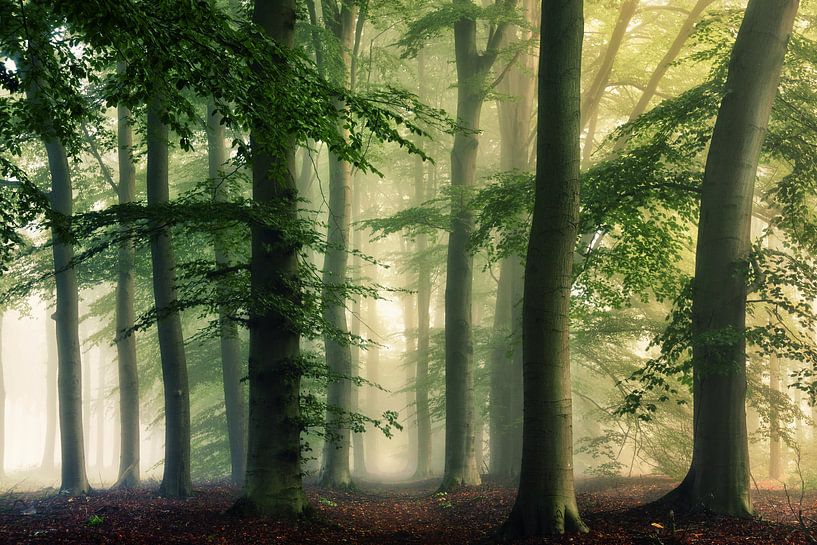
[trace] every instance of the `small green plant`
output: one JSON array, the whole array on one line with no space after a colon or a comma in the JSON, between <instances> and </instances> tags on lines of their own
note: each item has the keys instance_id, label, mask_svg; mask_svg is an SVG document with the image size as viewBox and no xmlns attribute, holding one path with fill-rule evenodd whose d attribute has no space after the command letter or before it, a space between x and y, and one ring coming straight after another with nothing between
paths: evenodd
<instances>
[{"instance_id":1,"label":"small green plant","mask_svg":"<svg viewBox=\"0 0 817 545\"><path fill-rule=\"evenodd\" d=\"M104 522L104 517L96 514L93 514L88 518L87 523L88 526L94 527L102 525Z\"/></svg>"},{"instance_id":2,"label":"small green plant","mask_svg":"<svg viewBox=\"0 0 817 545\"><path fill-rule=\"evenodd\" d=\"M328 507L337 507L337 503L327 498L319 497L319 503Z\"/></svg>"},{"instance_id":3,"label":"small green plant","mask_svg":"<svg viewBox=\"0 0 817 545\"><path fill-rule=\"evenodd\" d=\"M445 509L449 509L453 507L452 503L448 497L447 493L442 491L434 494L434 497L439 507Z\"/></svg>"}]
</instances>

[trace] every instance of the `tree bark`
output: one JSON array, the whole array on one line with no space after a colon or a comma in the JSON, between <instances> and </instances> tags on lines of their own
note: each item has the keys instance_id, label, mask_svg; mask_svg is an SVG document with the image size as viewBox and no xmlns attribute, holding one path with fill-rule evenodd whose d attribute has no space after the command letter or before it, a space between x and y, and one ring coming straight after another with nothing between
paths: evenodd
<instances>
[{"instance_id":1,"label":"tree bark","mask_svg":"<svg viewBox=\"0 0 817 545\"><path fill-rule=\"evenodd\" d=\"M526 263L523 307L524 409L522 465L517 499L504 529L505 537L513 537L563 533L567 531L586 531L577 508L573 478L572 453L572 412L569 343L569 316L573 261L578 233L580 176L580 92L583 27L583 1L544 0L542 6L540 44L536 192L531 232Z\"/></svg>"},{"instance_id":2,"label":"tree bark","mask_svg":"<svg viewBox=\"0 0 817 545\"><path fill-rule=\"evenodd\" d=\"M46 368L46 421L45 440L41 468L45 472L50 472L54 470L55 464L56 445L58 430L57 382L58 360L56 341L56 332L54 326L54 315L47 310L45 320Z\"/></svg>"},{"instance_id":3,"label":"tree bark","mask_svg":"<svg viewBox=\"0 0 817 545\"><path fill-rule=\"evenodd\" d=\"M424 479L430 477L432 448L431 435L431 421L429 405L429 383L430 315L430 303L432 286L430 265L427 261L428 237L425 233L418 233L416 240L416 252L420 259L417 274L417 337L415 375L414 379L415 389L415 418L417 433L417 446L414 479ZM421 157L414 157L414 202L419 206L429 198L425 176L425 164ZM419 91L418 95L421 101L426 94L424 82L426 81L424 53L420 51L417 58L418 66Z\"/></svg>"},{"instance_id":4,"label":"tree bark","mask_svg":"<svg viewBox=\"0 0 817 545\"><path fill-rule=\"evenodd\" d=\"M771 353L769 363L770 371L770 392L772 397L769 418L770 443L769 458L769 479L781 480L782 475L782 466L781 443L779 412L777 406L778 401L781 397L780 385L781 379L780 375L781 371L779 358L777 354Z\"/></svg>"},{"instance_id":5,"label":"tree bark","mask_svg":"<svg viewBox=\"0 0 817 545\"><path fill-rule=\"evenodd\" d=\"M347 280L348 255L350 228L352 183L351 166L329 151L329 188L327 248L323 270L323 312L325 321L341 335L349 331L346 315L346 308L341 291ZM351 438L348 422L348 414L352 407L352 384L348 377L352 376L351 347L346 343L339 342L327 335L324 340L326 358L329 370L337 377L329 382L327 390L326 440L324 447L321 481L324 486L335 488L348 488L352 486L349 455ZM342 0L339 7L328 9L328 3L324 3L324 17L326 25L333 33L338 41L341 72L338 81L347 86L358 8L348 0ZM348 138L350 131L339 123L338 131L342 138ZM338 14L334 20L331 15L334 11ZM343 104L339 103L336 108L343 109Z\"/></svg>"},{"instance_id":6,"label":"tree bark","mask_svg":"<svg viewBox=\"0 0 817 545\"><path fill-rule=\"evenodd\" d=\"M153 288L155 301L164 393L165 423L165 455L163 477L159 493L168 497L187 497L193 493L190 472L190 405L186 358L180 313L177 307L176 274L176 263L170 230L159 220L155 220L150 240L153 274ZM162 122L163 108L159 97L153 97L148 104L147 129L147 197L149 206L160 207L169 202L168 165L168 127Z\"/></svg>"},{"instance_id":7,"label":"tree bark","mask_svg":"<svg viewBox=\"0 0 817 545\"><path fill-rule=\"evenodd\" d=\"M240 343L237 326L230 316L230 310L224 290L220 290L219 316L219 333L225 406L230 452L232 483L242 485L245 477L247 453L246 449L247 433L245 396L241 382L242 376L242 363ZM222 117L215 108L211 102L207 107L208 167L208 176L212 185L214 202L226 202L227 197L220 172L224 167L227 160L226 148L224 144L224 126L221 121ZM227 244L222 233L215 233L214 238L214 248L216 269L222 271L231 265L232 261Z\"/></svg>"},{"instance_id":8,"label":"tree bark","mask_svg":"<svg viewBox=\"0 0 817 545\"><path fill-rule=\"evenodd\" d=\"M5 388L2 351L3 343L2 330L4 314L0 314L0 482L4 481L5 475L5 412L6 392Z\"/></svg>"},{"instance_id":9,"label":"tree bark","mask_svg":"<svg viewBox=\"0 0 817 545\"><path fill-rule=\"evenodd\" d=\"M117 485L124 488L136 487L140 480L140 449L141 443L138 368L135 334L131 332L135 322L134 298L135 294L135 273L134 269L135 255L134 240L124 237L118 248L118 276L116 292L116 345L118 364L120 439L119 467ZM119 174L118 195L118 202L122 205L134 202L136 198L136 171L132 156L133 142L133 133L130 119L131 113L128 107L120 105L117 110L117 137ZM123 234L130 231L130 227L124 224L121 228Z\"/></svg>"},{"instance_id":10,"label":"tree bark","mask_svg":"<svg viewBox=\"0 0 817 545\"><path fill-rule=\"evenodd\" d=\"M234 512L259 514L282 518L299 517L309 508L302 484L301 462L300 367L300 335L296 326L281 308L250 305L249 409L248 459L244 494L233 508ZM294 178L295 141L290 136L275 144L264 139L271 126L254 127L251 134L253 199L259 205L275 206L289 221L296 222L298 217L297 191ZM262 224L252 226L251 264L250 271L252 300L266 299L269 293L298 305L299 295L296 286L299 280L298 261L299 244L295 241L286 241L284 233ZM284 47L292 47L296 17L295 0L255 0L252 20L271 38ZM291 114L272 107L269 113L270 124ZM285 59L279 58L277 62L285 66Z\"/></svg>"},{"instance_id":11,"label":"tree bark","mask_svg":"<svg viewBox=\"0 0 817 545\"><path fill-rule=\"evenodd\" d=\"M752 513L748 448L745 412L746 378L745 324L752 201L759 156L777 89L788 41L799 5L798 0L750 0L732 52L725 93L716 122L706 164L702 191L692 308L694 433L693 457L689 472L678 488L663 499L687 508L704 508L720 514L748 516Z\"/></svg>"},{"instance_id":12,"label":"tree bark","mask_svg":"<svg viewBox=\"0 0 817 545\"><path fill-rule=\"evenodd\" d=\"M367 472L366 465L364 433L352 433L352 445L354 477L365 476ZM362 305L360 296L355 296L352 301L352 315L351 332L353 336L360 337L362 333L361 318ZM352 193L352 213L355 222L362 220L362 212L361 197L362 193L358 185ZM351 345L352 371L353 377L359 377L361 373L361 347L357 344ZM363 261L357 256L353 256L352 274L354 275L354 282L361 283L365 280ZM361 406L361 387L352 385L352 412L360 412ZM352 248L359 252L363 252L362 241L362 228L353 228L352 237Z\"/></svg>"},{"instance_id":13,"label":"tree bark","mask_svg":"<svg viewBox=\"0 0 817 545\"><path fill-rule=\"evenodd\" d=\"M96 448L95 461L98 472L104 468L104 447L105 415L106 393L106 380L107 376L106 364L104 354L100 346L97 352L97 371L98 375L97 394L97 398L95 404L96 428Z\"/></svg>"},{"instance_id":14,"label":"tree bark","mask_svg":"<svg viewBox=\"0 0 817 545\"><path fill-rule=\"evenodd\" d=\"M63 241L63 234L59 228L52 228L53 245L52 249L56 289L56 309L55 313L58 365L58 387L61 457L61 491L73 495L84 494L90 489L86 473L82 413L82 369L79 339L78 285L75 271L72 265L74 254L72 244ZM54 129L52 120L47 112L39 112L42 116L41 137L46 150L51 178L51 206L65 221L64 229L68 227L73 211L73 191L66 149ZM41 110L45 107L41 102L42 86L38 72L42 67L39 59L52 54L48 40L43 38L30 43L29 59L25 70L35 72L29 79L27 92L28 100L34 109ZM44 36L48 30L42 30Z\"/></svg>"}]
</instances>

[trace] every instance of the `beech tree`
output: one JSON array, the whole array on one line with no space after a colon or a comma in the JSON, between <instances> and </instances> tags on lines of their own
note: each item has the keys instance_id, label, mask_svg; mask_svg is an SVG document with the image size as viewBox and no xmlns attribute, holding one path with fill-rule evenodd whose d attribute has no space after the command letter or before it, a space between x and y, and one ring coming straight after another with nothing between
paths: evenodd
<instances>
[{"instance_id":1,"label":"beech tree","mask_svg":"<svg viewBox=\"0 0 817 545\"><path fill-rule=\"evenodd\" d=\"M523 370L524 408L522 458L519 489L515 504L502 532L507 537L527 536L587 530L578 513L574 488L571 385L569 338L571 288L573 284L573 263L579 223L580 154L579 150L581 59L584 26L582 1L544 0L542 4L538 82L537 155L535 198L525 269L523 308Z\"/></svg>"},{"instance_id":2,"label":"beech tree","mask_svg":"<svg viewBox=\"0 0 817 545\"><path fill-rule=\"evenodd\" d=\"M745 410L746 390L746 308L748 285L751 222L755 181L760 154L775 97L788 42L799 6L799 0L750 0L732 52L724 95L711 140L702 187L692 304L694 435L691 467L679 487L664 499L690 508L702 507L717 513L748 517L752 512L748 447Z\"/></svg>"}]
</instances>

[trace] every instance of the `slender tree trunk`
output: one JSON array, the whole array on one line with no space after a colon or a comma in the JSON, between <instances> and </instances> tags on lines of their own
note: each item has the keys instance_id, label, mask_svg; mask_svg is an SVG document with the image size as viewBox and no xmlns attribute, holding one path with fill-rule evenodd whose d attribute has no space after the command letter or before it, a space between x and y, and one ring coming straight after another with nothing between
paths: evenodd
<instances>
[{"instance_id":1,"label":"slender tree trunk","mask_svg":"<svg viewBox=\"0 0 817 545\"><path fill-rule=\"evenodd\" d=\"M185 350L180 313L177 307L176 276L176 263L170 230L157 219L150 242L153 273L153 288L157 317L157 326L162 367L165 415L165 454L163 478L159 492L166 497L187 497L193 493L190 472L190 403ZM148 104L147 135L147 194L149 206L160 207L169 202L168 165L168 128L161 120L163 108L159 97L153 97Z\"/></svg>"},{"instance_id":2,"label":"slender tree trunk","mask_svg":"<svg viewBox=\"0 0 817 545\"><path fill-rule=\"evenodd\" d=\"M95 405L96 427L96 450L95 461L98 471L101 471L104 466L104 450L105 414L107 378L105 356L100 346L97 352L97 370L98 374L97 397Z\"/></svg>"},{"instance_id":3,"label":"slender tree trunk","mask_svg":"<svg viewBox=\"0 0 817 545\"><path fill-rule=\"evenodd\" d=\"M585 128L595 114L607 88L617 56L627 34L627 30L638 8L640 0L624 0L621 5L617 21L603 54L599 60L599 68L582 98L581 107L581 129Z\"/></svg>"},{"instance_id":4,"label":"slender tree trunk","mask_svg":"<svg viewBox=\"0 0 817 545\"><path fill-rule=\"evenodd\" d=\"M364 433L354 433L352 437L353 445L354 470L355 476L365 476L367 472L366 465ZM355 296L352 302L352 322L351 333L358 338L362 334L361 319L362 306L360 296ZM362 368L361 353L361 347L356 343L351 348L353 371L353 376L359 377ZM362 218L361 191L357 190L352 193L353 205L353 217L359 222ZM364 279L364 272L363 261L358 257L354 255L353 260L354 265L352 268L356 283L362 283ZM352 411L359 412L361 408L361 388L353 385ZM353 240L352 247L359 252L363 252L362 241L362 229L356 227L353 231Z\"/></svg>"},{"instance_id":5,"label":"slender tree trunk","mask_svg":"<svg viewBox=\"0 0 817 545\"><path fill-rule=\"evenodd\" d=\"M251 305L250 309L249 410L248 456L244 494L232 510L241 513L254 513L278 517L300 517L308 507L302 484L300 429L300 333L283 309L272 306ZM269 112L269 126L255 127L251 133L253 193L253 199L258 205L274 206L289 221L296 222L298 217L297 189L293 175L294 171L295 143L292 137L272 143L263 138L278 121L291 113L272 107ZM255 224L252 228L251 266L250 271L252 300L267 299L269 293L298 305L299 294L294 287L299 281L298 260L299 242L287 239L286 234L265 225ZM284 47L292 47L296 17L295 0L255 0L252 20L272 39ZM286 60L281 58L276 61L285 66Z\"/></svg>"},{"instance_id":6,"label":"slender tree trunk","mask_svg":"<svg viewBox=\"0 0 817 545\"><path fill-rule=\"evenodd\" d=\"M474 386L474 370L472 328L472 304L473 258L470 249L470 239L473 228L473 214L469 208L467 192L474 186L478 143L477 132L460 132L455 135L451 156L452 182L452 229L449 235L445 295L445 390L446 422L445 467L441 489L448 489L462 485L475 485L481 483L475 457ZM457 115L459 122L467 129L478 130L482 96L476 96L461 88L459 92ZM471 70L463 69L458 79L461 85L473 85Z\"/></svg>"},{"instance_id":7,"label":"slender tree trunk","mask_svg":"<svg viewBox=\"0 0 817 545\"><path fill-rule=\"evenodd\" d=\"M475 184L481 108L485 97L483 88L497 56L497 49L505 40L509 27L506 23L500 24L490 36L485 52L480 54L477 45L477 25L475 20L465 16L454 23L454 42L458 90L456 119L466 131L456 133L451 153L452 218L448 244L445 299L445 409L446 413L445 468L440 490L446 490L457 486L480 484L480 477L476 462L475 428L474 367L472 329L472 304L473 260L470 243L474 220L468 203L470 191ZM466 11L475 5L469 0L455 0L454 5Z\"/></svg>"},{"instance_id":8,"label":"slender tree trunk","mask_svg":"<svg viewBox=\"0 0 817 545\"><path fill-rule=\"evenodd\" d=\"M375 385L380 384L380 349L378 345L372 344L366 349L366 358L365 375L367 380ZM375 470L377 466L375 455L379 452L378 445L380 435L375 429L364 435L365 450L368 454L367 470L371 472ZM375 387L368 387L365 399L365 413L376 418L381 412L381 400L380 391ZM377 300L369 299L365 306L365 322L372 331L377 331L378 325Z\"/></svg>"},{"instance_id":9,"label":"slender tree trunk","mask_svg":"<svg viewBox=\"0 0 817 545\"><path fill-rule=\"evenodd\" d=\"M491 379L489 425L490 447L490 473L504 479L518 477L521 458L522 415L521 301L524 278L523 259L519 256L510 256L501 262L493 333L496 344L491 355ZM536 80L530 75L536 71L535 55L525 54L509 69L499 85L500 92L515 98L498 102L500 134L500 161L502 170L522 173L529 170L529 140ZM522 3L526 19L533 26L538 24L536 2L526 0ZM522 40L530 40L531 30L516 29L516 33Z\"/></svg>"},{"instance_id":10,"label":"slender tree trunk","mask_svg":"<svg viewBox=\"0 0 817 545\"><path fill-rule=\"evenodd\" d=\"M515 504L504 529L506 537L528 536L586 530L577 508L573 478L572 443L572 411L569 344L570 297L579 212L580 130L580 92L583 27L583 1L544 0L542 5L539 70L539 91L536 190L533 219L526 263L523 308L524 402L523 449L519 489Z\"/></svg>"},{"instance_id":11,"label":"slender tree trunk","mask_svg":"<svg viewBox=\"0 0 817 545\"><path fill-rule=\"evenodd\" d=\"M329 210L327 239L328 245L323 266L323 313L327 324L342 335L349 331L343 292L347 277L352 185L351 166L329 151ZM321 481L324 486L335 488L347 488L352 486L349 455L351 439L347 413L352 409L352 384L348 377L352 376L351 347L346 343L341 343L327 335L324 340L326 358L329 370L337 377L329 381L327 390L326 439L324 448ZM333 32L338 41L342 72L339 78L343 85L347 84L354 35L357 7L349 1L343 0L339 8L337 21L326 19L326 24ZM343 139L349 136L349 130L339 124L338 131ZM342 108L344 104L337 104L338 109Z\"/></svg>"},{"instance_id":12,"label":"slender tree trunk","mask_svg":"<svg viewBox=\"0 0 817 545\"><path fill-rule=\"evenodd\" d=\"M119 467L117 485L126 488L137 486L140 480L140 414L138 368L135 333L131 332L135 322L134 300L135 294L135 274L134 270L135 254L134 240L126 238L119 244L118 255L118 278L116 292L116 345L118 364L120 438ZM136 200L136 172L132 154L133 144L133 133L130 120L131 112L127 107L120 105L117 110L117 136L119 173L118 196L119 204L127 204ZM130 231L130 227L124 224L121 229L124 234Z\"/></svg>"},{"instance_id":13,"label":"slender tree trunk","mask_svg":"<svg viewBox=\"0 0 817 545\"><path fill-rule=\"evenodd\" d=\"M750 250L750 230L754 185L760 153L775 96L789 37L799 5L798 0L750 0L732 54L726 88L712 137L703 181L692 311L694 431L693 455L690 470L681 485L664 500L688 508L705 508L720 514L747 516L752 513L748 448L745 411L746 380L745 321L747 290L747 266Z\"/></svg>"},{"instance_id":14,"label":"slender tree trunk","mask_svg":"<svg viewBox=\"0 0 817 545\"><path fill-rule=\"evenodd\" d=\"M636 104L630 114L628 121L632 121L644 113L657 92L659 85L669 68L680 54L687 40L693 32L695 25L700 19L703 13L716 0L698 0L687 16L670 48L658 63Z\"/></svg>"},{"instance_id":15,"label":"slender tree trunk","mask_svg":"<svg viewBox=\"0 0 817 545\"><path fill-rule=\"evenodd\" d=\"M0 314L0 483L5 477L5 409L6 395L4 378L2 346L3 347L2 330L4 314Z\"/></svg>"},{"instance_id":16,"label":"slender tree trunk","mask_svg":"<svg viewBox=\"0 0 817 545\"><path fill-rule=\"evenodd\" d=\"M91 367L89 359L90 351L86 351L82 364L83 371L82 388L83 421L84 439L84 448L87 455L90 454L91 425L91 416L92 410L91 397ZM88 338L87 330L81 333L80 342L80 347L82 342Z\"/></svg>"},{"instance_id":17,"label":"slender tree trunk","mask_svg":"<svg viewBox=\"0 0 817 545\"><path fill-rule=\"evenodd\" d=\"M58 356L56 342L56 333L54 325L54 315L47 310L45 320L46 366L46 424L44 450L41 465L41 469L46 472L54 471L55 466L56 444L58 431L57 378Z\"/></svg>"},{"instance_id":18,"label":"slender tree trunk","mask_svg":"<svg viewBox=\"0 0 817 545\"><path fill-rule=\"evenodd\" d=\"M781 398L780 384L781 380L780 374L781 370L778 355L773 353L770 357L769 367L770 369L770 392L772 397L769 418L770 443L769 458L769 478L777 480L781 479L783 471L782 465L781 442L779 414L777 404Z\"/></svg>"},{"instance_id":19,"label":"slender tree trunk","mask_svg":"<svg viewBox=\"0 0 817 545\"><path fill-rule=\"evenodd\" d=\"M83 494L90 489L86 475L82 412L82 369L79 338L78 287L76 273L72 265L74 254L72 244L63 241L63 230L69 226L73 210L73 191L66 150L62 142L55 134L50 118L41 128L51 176L51 205L54 211L62 215L66 225L52 229L53 244L52 248L56 288L56 309L55 313L58 362L58 388L61 454L61 491L74 495ZM40 68L38 57L53 54L46 40L31 45L29 69L33 69L36 75L29 81L28 100L36 107L40 107L41 83L35 79Z\"/></svg>"},{"instance_id":20,"label":"slender tree trunk","mask_svg":"<svg viewBox=\"0 0 817 545\"><path fill-rule=\"evenodd\" d=\"M681 53L686 42L693 32L695 26L706 9L716 1L714 0L698 0L687 16L673 42L654 70L639 99L629 115L628 122L632 122L646 111L649 105L658 92L658 88L666 73ZM618 139L613 148L614 154L622 151L627 142L627 138Z\"/></svg>"},{"instance_id":21,"label":"slender tree trunk","mask_svg":"<svg viewBox=\"0 0 817 545\"><path fill-rule=\"evenodd\" d=\"M236 323L230 317L230 310L226 297L226 293L222 290L219 307L219 331L224 395L231 463L231 481L236 484L243 484L245 478L247 453L246 449L247 433L245 397L241 381L243 375L240 342ZM224 128L222 117L211 102L207 109L207 126L209 167L208 174L213 190L213 198L215 202L226 202L227 197L220 172L225 166L227 155L224 143ZM222 233L216 233L214 239L216 270L223 270L230 266L232 261L230 255L228 245Z\"/></svg>"}]
</instances>

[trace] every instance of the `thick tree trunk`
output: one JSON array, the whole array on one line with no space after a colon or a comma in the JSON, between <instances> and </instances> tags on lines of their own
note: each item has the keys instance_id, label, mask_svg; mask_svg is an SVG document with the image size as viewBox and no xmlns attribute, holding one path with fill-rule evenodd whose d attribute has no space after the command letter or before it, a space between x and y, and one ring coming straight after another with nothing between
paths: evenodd
<instances>
[{"instance_id":1,"label":"thick tree trunk","mask_svg":"<svg viewBox=\"0 0 817 545\"><path fill-rule=\"evenodd\" d=\"M231 481L236 484L243 484L246 472L247 444L246 403L241 380L243 375L240 342L236 323L230 317L230 311L225 294L222 289L218 320L224 395L231 463ZM224 126L221 122L222 118L211 102L207 109L208 158L209 162L208 176L212 185L214 202L223 202L227 200L220 171L225 168L227 157L226 148L224 144ZM222 233L215 233L214 244L216 270L223 270L232 264L228 246Z\"/></svg>"},{"instance_id":2,"label":"thick tree trunk","mask_svg":"<svg viewBox=\"0 0 817 545\"><path fill-rule=\"evenodd\" d=\"M346 315L346 305L341 291L347 280L348 254L350 229L352 180L350 164L343 161L330 151L329 156L329 188L327 248L323 270L323 313L327 324L342 335L349 331ZM352 376L351 348L348 344L338 342L327 335L324 340L326 358L329 371L339 377L329 381L327 391L326 440L323 453L322 485L334 488L347 488L352 486L349 455L351 439L347 413L352 409L352 385L348 377ZM349 1L343 0L339 8L339 21L326 20L327 26L332 29L339 43L338 54L342 71L339 78L343 85L347 83L354 37L357 7ZM343 138L348 138L349 130L339 124L338 131Z\"/></svg>"},{"instance_id":3,"label":"thick tree trunk","mask_svg":"<svg viewBox=\"0 0 817 545\"><path fill-rule=\"evenodd\" d=\"M750 0L732 54L726 88L712 137L703 181L692 311L693 357L694 442L692 462L689 472L679 487L664 499L687 508L705 508L716 513L743 516L751 515L749 460L745 412L746 379L745 322L752 200L759 157L777 88L788 40L799 5L798 0Z\"/></svg>"},{"instance_id":4,"label":"thick tree trunk","mask_svg":"<svg viewBox=\"0 0 817 545\"><path fill-rule=\"evenodd\" d=\"M46 421L45 440L41 468L44 472L50 472L54 470L55 466L56 445L58 432L57 379L58 356L56 342L56 333L54 325L54 317L51 312L47 310L45 318L46 369Z\"/></svg>"},{"instance_id":5,"label":"thick tree trunk","mask_svg":"<svg viewBox=\"0 0 817 545\"><path fill-rule=\"evenodd\" d=\"M119 467L117 485L126 488L137 486L140 480L140 414L138 368L135 334L131 332L135 322L134 298L135 294L135 274L134 270L135 254L134 241L128 238L120 243L118 251L118 276L116 292L116 346L118 362L120 441ZM117 130L118 160L119 171L118 204L127 204L136 200L136 173L132 155L133 143L133 133L130 120L131 112L127 107L119 105L117 112L118 119ZM130 230L129 226L123 224L121 228L124 233Z\"/></svg>"},{"instance_id":6,"label":"thick tree trunk","mask_svg":"<svg viewBox=\"0 0 817 545\"><path fill-rule=\"evenodd\" d=\"M302 484L301 454L300 375L300 334L290 318L280 308L252 305L250 309L249 410L248 456L244 494L232 510L241 513L254 513L278 517L300 517L308 507ZM255 301L267 299L270 292L297 305L299 292L292 287L298 284L298 242L285 240L283 233L264 225L254 225L252 229L251 266L251 292ZM253 200L260 205L275 206L290 221L298 221L297 191L293 177L294 167L295 143L292 138L279 142L260 141L256 129L251 133L253 192ZM292 47L296 15L295 0L255 0L253 20L274 40L284 47ZM270 112L271 123L290 114L273 108Z\"/></svg>"},{"instance_id":7,"label":"thick tree trunk","mask_svg":"<svg viewBox=\"0 0 817 545\"><path fill-rule=\"evenodd\" d=\"M777 403L781 397L780 387L781 377L781 373L780 362L777 354L772 353L770 356L769 368L770 366L770 390L772 397L769 418L770 446L769 455L769 479L780 480L783 472L781 449L781 440L779 414Z\"/></svg>"},{"instance_id":8,"label":"thick tree trunk","mask_svg":"<svg viewBox=\"0 0 817 545\"><path fill-rule=\"evenodd\" d=\"M586 530L577 508L573 478L572 443L572 412L569 343L570 297L579 212L580 128L580 92L583 25L583 1L544 0L542 5L539 72L539 92L536 191L533 219L526 263L523 309L524 400L523 449L518 497L504 529L506 537L528 536Z\"/></svg>"},{"instance_id":9,"label":"thick tree trunk","mask_svg":"<svg viewBox=\"0 0 817 545\"><path fill-rule=\"evenodd\" d=\"M165 423L165 454L163 478L159 492L166 497L187 497L193 493L190 472L190 405L186 358L180 315L177 305L176 278L176 263L170 230L158 220L153 226L150 241L153 275L153 288L155 301L164 393ZM159 98L155 97L148 103L147 130L147 197L149 206L158 207L169 202L168 166L168 127L161 122L162 106Z\"/></svg>"}]
</instances>

